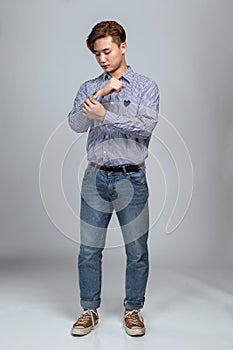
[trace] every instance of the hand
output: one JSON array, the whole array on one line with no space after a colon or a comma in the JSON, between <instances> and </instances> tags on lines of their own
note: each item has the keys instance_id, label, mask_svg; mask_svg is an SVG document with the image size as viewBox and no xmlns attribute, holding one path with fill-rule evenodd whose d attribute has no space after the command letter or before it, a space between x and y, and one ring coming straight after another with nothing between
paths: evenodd
<instances>
[{"instance_id":1,"label":"hand","mask_svg":"<svg viewBox=\"0 0 233 350\"><path fill-rule=\"evenodd\" d=\"M112 77L106 84L106 85L101 88L101 89L96 92L96 95L103 96L109 95L108 94L113 91L118 92L122 91L120 90L125 87L125 85L121 83L121 81L114 77Z\"/></svg>"},{"instance_id":2,"label":"hand","mask_svg":"<svg viewBox=\"0 0 233 350\"><path fill-rule=\"evenodd\" d=\"M92 98L92 96L89 96L85 101L82 108L82 114L89 119L100 120L104 120L104 119L106 112L106 111L102 104Z\"/></svg>"}]
</instances>

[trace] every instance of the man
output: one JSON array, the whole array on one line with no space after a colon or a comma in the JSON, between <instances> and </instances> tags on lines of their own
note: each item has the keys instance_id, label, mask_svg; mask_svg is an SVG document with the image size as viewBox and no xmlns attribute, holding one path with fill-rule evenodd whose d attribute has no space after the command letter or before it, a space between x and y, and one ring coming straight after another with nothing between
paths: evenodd
<instances>
[{"instance_id":1,"label":"man","mask_svg":"<svg viewBox=\"0 0 233 350\"><path fill-rule=\"evenodd\" d=\"M126 64L125 53L127 47L125 29L115 21L102 21L94 26L86 41L88 47L95 56L98 63L104 71L101 75L82 84L76 96L73 107L68 116L68 121L72 129L79 133L89 131L87 143L87 158L89 162L84 175L81 192L80 227L81 242L78 261L80 296L83 312L74 324L71 330L72 335L86 335L97 325L99 318L97 310L101 301L101 272L102 252L104 248L107 228L113 212L115 210L123 235L127 259L124 307L124 326L126 333L132 336L145 335L145 326L140 311L144 305L146 285L148 278L148 249L147 244L149 223L148 206L148 189L144 162L148 155L148 146L152 132L158 121L159 103L159 90L157 84L149 78L134 72L132 68Z\"/></svg>"}]
</instances>

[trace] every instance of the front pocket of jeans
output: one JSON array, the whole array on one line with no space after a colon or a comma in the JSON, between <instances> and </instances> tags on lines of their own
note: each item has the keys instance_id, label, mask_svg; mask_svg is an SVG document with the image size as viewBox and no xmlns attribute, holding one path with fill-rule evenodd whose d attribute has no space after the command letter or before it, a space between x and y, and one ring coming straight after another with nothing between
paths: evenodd
<instances>
[{"instance_id":1,"label":"front pocket of jeans","mask_svg":"<svg viewBox=\"0 0 233 350\"><path fill-rule=\"evenodd\" d=\"M146 176L143 170L138 171L140 172L135 172L129 173L127 174L130 181L136 184L141 185L146 185L147 182L146 177Z\"/></svg>"}]
</instances>

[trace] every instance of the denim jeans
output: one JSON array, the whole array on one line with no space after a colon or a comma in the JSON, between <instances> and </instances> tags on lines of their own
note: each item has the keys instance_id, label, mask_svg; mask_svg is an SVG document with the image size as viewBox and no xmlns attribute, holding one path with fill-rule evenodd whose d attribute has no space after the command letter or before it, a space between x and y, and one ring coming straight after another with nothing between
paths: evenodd
<instances>
[{"instance_id":1,"label":"denim jeans","mask_svg":"<svg viewBox=\"0 0 233 350\"><path fill-rule=\"evenodd\" d=\"M99 307L101 302L102 260L102 254L105 244L107 228L113 212L115 210L121 229L125 245L125 250L127 258L126 268L125 293L124 306L128 309L141 309L144 305L149 266L148 259L148 249L147 245L149 221L148 200L148 189L145 168L141 167L139 171L126 173L122 172L109 172L97 169L90 165L88 165L85 172L82 184L81 195L80 224L80 233L81 241L78 259L79 283L80 290L81 308L95 309Z\"/></svg>"}]
</instances>

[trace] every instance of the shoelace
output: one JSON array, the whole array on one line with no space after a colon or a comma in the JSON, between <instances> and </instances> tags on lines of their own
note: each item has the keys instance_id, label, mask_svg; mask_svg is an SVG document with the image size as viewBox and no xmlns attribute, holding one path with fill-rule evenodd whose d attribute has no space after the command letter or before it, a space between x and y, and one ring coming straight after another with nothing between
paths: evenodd
<instances>
[{"instance_id":1,"label":"shoelace","mask_svg":"<svg viewBox=\"0 0 233 350\"><path fill-rule=\"evenodd\" d=\"M89 309L88 310L84 310L84 311L79 318L79 321L81 324L86 322L90 314L92 322L92 326L94 326L94 319L93 314L94 312L97 317L97 314L95 310Z\"/></svg>"},{"instance_id":2,"label":"shoelace","mask_svg":"<svg viewBox=\"0 0 233 350\"><path fill-rule=\"evenodd\" d=\"M140 310L135 310L137 309L129 311L123 316L126 318L131 317L132 321L135 322L137 321L137 317L139 317L139 318L143 323L143 318L141 314L140 315Z\"/></svg>"}]
</instances>

